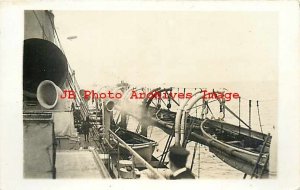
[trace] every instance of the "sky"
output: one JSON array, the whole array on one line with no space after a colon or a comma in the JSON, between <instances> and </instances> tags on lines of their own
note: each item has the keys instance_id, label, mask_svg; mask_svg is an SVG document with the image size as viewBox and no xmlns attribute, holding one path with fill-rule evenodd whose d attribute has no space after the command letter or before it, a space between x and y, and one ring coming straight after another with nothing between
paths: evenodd
<instances>
[{"instance_id":1,"label":"sky","mask_svg":"<svg viewBox=\"0 0 300 190\"><path fill-rule=\"evenodd\" d=\"M278 31L277 14L273 12L222 12L184 11L75 11L54 11L56 28L68 60L71 66L75 70L77 80L82 87L102 86L115 84L123 80L132 84L142 84L149 85L170 84L174 86L182 84L226 83L260 82L264 81L277 82L278 42ZM67 38L71 36L77 36L76 40Z\"/></svg>"}]
</instances>

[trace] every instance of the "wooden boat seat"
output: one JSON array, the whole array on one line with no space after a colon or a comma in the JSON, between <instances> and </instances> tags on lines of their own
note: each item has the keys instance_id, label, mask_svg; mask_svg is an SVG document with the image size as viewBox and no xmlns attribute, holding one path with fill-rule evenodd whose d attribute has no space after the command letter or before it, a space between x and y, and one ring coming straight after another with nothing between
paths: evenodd
<instances>
[{"instance_id":1,"label":"wooden boat seat","mask_svg":"<svg viewBox=\"0 0 300 190\"><path fill-rule=\"evenodd\" d=\"M255 148L247 147L243 149L251 151L257 150Z\"/></svg>"},{"instance_id":2,"label":"wooden boat seat","mask_svg":"<svg viewBox=\"0 0 300 190\"><path fill-rule=\"evenodd\" d=\"M239 144L240 146L241 142L242 141L229 141L225 143L229 144L233 144L231 145L235 144Z\"/></svg>"}]
</instances>

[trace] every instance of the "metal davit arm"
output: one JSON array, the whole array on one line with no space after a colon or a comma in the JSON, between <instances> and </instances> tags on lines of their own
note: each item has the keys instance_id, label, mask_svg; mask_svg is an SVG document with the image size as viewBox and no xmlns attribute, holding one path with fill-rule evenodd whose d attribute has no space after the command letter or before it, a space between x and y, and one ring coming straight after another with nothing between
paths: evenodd
<instances>
[{"instance_id":1,"label":"metal davit arm","mask_svg":"<svg viewBox=\"0 0 300 190\"><path fill-rule=\"evenodd\" d=\"M217 99L221 105L223 105L226 110L228 111L241 122L247 127L250 129L252 128L247 124L237 115L229 108L219 99L217 97ZM216 92L221 93L223 92L218 92L218 91Z\"/></svg>"},{"instance_id":2,"label":"metal davit arm","mask_svg":"<svg viewBox=\"0 0 300 190\"><path fill-rule=\"evenodd\" d=\"M224 108L228 111L235 117L240 121L247 127L250 129L252 128L247 124L240 118L229 108L223 103L218 99L219 103L224 106Z\"/></svg>"},{"instance_id":3,"label":"metal davit arm","mask_svg":"<svg viewBox=\"0 0 300 190\"><path fill-rule=\"evenodd\" d=\"M180 133L181 129L181 125L182 113L184 110L185 106L189 103L190 99L186 99L177 111L175 121L175 128L174 126L175 134L175 145L180 145L180 141L181 135ZM198 91L193 94L191 99L195 97L198 94L202 92L202 90L200 90Z\"/></svg>"}]
</instances>

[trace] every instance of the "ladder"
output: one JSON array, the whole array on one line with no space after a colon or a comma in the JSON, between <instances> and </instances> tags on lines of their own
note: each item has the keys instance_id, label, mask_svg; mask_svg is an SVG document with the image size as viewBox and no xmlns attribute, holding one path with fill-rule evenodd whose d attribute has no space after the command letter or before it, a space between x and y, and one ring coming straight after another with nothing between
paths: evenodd
<instances>
[{"instance_id":1,"label":"ladder","mask_svg":"<svg viewBox=\"0 0 300 190\"><path fill-rule=\"evenodd\" d=\"M257 178L261 178L263 175L269 160L269 154L267 155L266 160L262 166L261 172L259 174L258 171L258 167L264 153L263 154L266 145L270 137L270 133L268 133L268 136L266 138L260 151L260 153L251 173L251 179L255 176ZM246 175L246 173L244 177L245 179Z\"/></svg>"},{"instance_id":2,"label":"ladder","mask_svg":"<svg viewBox=\"0 0 300 190\"><path fill-rule=\"evenodd\" d=\"M68 84L70 89L74 91L76 95L75 102L76 107L79 108L80 112L82 118L86 118L86 116L88 116L90 111L87 104L81 96L80 93L80 87L76 79L74 73L73 75L70 68L68 69L67 80Z\"/></svg>"},{"instance_id":3,"label":"ladder","mask_svg":"<svg viewBox=\"0 0 300 190\"><path fill-rule=\"evenodd\" d=\"M183 141L182 146L182 147L186 148L186 146L188 142L191 132L192 132L195 120L194 117L190 125L189 126L189 130L187 131L186 129L187 132Z\"/></svg>"},{"instance_id":4,"label":"ladder","mask_svg":"<svg viewBox=\"0 0 300 190\"><path fill-rule=\"evenodd\" d=\"M175 123L172 128L172 132L169 136L167 140L166 145L164 148L163 152L161 156L161 158L159 162L160 167L162 164L163 166L164 161L165 163L165 159L167 155L167 154L169 151L170 146L175 133Z\"/></svg>"}]
</instances>

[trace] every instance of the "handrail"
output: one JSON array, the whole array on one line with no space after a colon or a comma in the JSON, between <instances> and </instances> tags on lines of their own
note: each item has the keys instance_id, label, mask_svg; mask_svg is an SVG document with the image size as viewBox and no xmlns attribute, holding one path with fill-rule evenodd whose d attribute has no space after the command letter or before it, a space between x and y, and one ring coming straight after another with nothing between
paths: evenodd
<instances>
[{"instance_id":1,"label":"handrail","mask_svg":"<svg viewBox=\"0 0 300 190\"><path fill-rule=\"evenodd\" d=\"M111 177L108 171L103 162L100 158L98 154L95 150L91 150L92 153L96 161L97 166L98 164L99 171L103 177L104 178L110 179Z\"/></svg>"},{"instance_id":2,"label":"handrail","mask_svg":"<svg viewBox=\"0 0 300 190\"><path fill-rule=\"evenodd\" d=\"M79 90L79 86L75 77L74 75L74 81L71 74L69 70L67 77L68 83L71 89L71 90L75 91L76 95L75 101L77 105L78 103L81 111L82 116L85 117L87 116L89 111L88 110L88 105L87 107L86 102L83 101L81 96L80 95Z\"/></svg>"},{"instance_id":3,"label":"handrail","mask_svg":"<svg viewBox=\"0 0 300 190\"><path fill-rule=\"evenodd\" d=\"M158 179L165 179L165 177L157 171L146 161L135 151L129 146L119 137L112 131L109 128L109 131L113 136L115 138L122 144L123 144L126 149L136 158L147 168L152 172L155 174Z\"/></svg>"}]
</instances>

